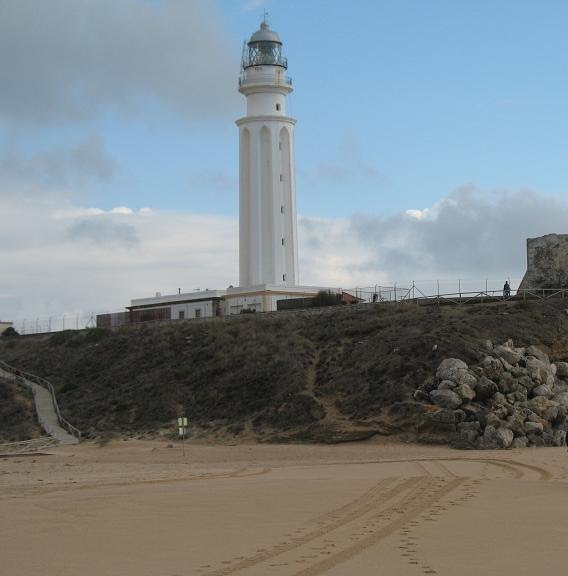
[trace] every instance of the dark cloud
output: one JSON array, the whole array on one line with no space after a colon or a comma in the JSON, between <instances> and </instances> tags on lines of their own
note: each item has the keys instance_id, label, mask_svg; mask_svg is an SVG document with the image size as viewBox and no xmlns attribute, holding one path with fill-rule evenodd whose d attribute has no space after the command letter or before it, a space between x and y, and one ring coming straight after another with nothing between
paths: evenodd
<instances>
[{"instance_id":1,"label":"dark cloud","mask_svg":"<svg viewBox=\"0 0 568 576\"><path fill-rule=\"evenodd\" d=\"M96 137L92 137L84 140L75 147L69 150L69 164L72 165L74 170L80 173L89 175L101 181L107 181L111 179L115 170L115 163L108 153L102 141Z\"/></svg>"},{"instance_id":2,"label":"dark cloud","mask_svg":"<svg viewBox=\"0 0 568 576\"><path fill-rule=\"evenodd\" d=\"M426 211L411 211L389 217L354 216L351 220L351 231L370 252L366 262L357 267L359 271L368 270L387 271L391 278L408 278L467 275L474 278L495 275L499 277L508 272L522 275L526 261L526 238L557 232L566 232L568 224L568 203L557 198L547 197L528 191L487 193L472 187L466 187L455 192Z\"/></svg>"},{"instance_id":3,"label":"dark cloud","mask_svg":"<svg viewBox=\"0 0 568 576\"><path fill-rule=\"evenodd\" d=\"M24 155L13 151L0 158L0 197L16 193L21 194L26 184L29 190L37 190L33 184L48 188L69 188L110 180L115 172L115 162L108 153L101 139L93 136L79 142L76 146L62 147L42 153Z\"/></svg>"},{"instance_id":4,"label":"dark cloud","mask_svg":"<svg viewBox=\"0 0 568 576\"><path fill-rule=\"evenodd\" d=\"M0 116L11 121L67 121L92 117L104 106L110 105L128 113L135 112L139 104L154 100L167 104L188 117L194 118L235 112L230 108L239 101L233 85L238 68L222 18L214 2L207 0L165 0L158 2L135 0L53 0L0 0Z\"/></svg>"},{"instance_id":5,"label":"dark cloud","mask_svg":"<svg viewBox=\"0 0 568 576\"><path fill-rule=\"evenodd\" d=\"M135 227L124 222L116 221L113 216L102 215L87 219L81 220L73 224L67 231L67 238L76 241L87 241L99 245L109 245L127 247L133 247L139 244L140 240Z\"/></svg>"}]
</instances>

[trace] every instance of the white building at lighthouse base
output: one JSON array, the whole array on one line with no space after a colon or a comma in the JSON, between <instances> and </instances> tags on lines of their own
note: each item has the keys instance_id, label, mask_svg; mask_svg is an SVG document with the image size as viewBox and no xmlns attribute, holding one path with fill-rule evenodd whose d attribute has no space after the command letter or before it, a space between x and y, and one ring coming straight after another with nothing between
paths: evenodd
<instances>
[{"instance_id":1,"label":"white building at lighthouse base","mask_svg":"<svg viewBox=\"0 0 568 576\"><path fill-rule=\"evenodd\" d=\"M247 287L230 287L227 289L224 297L225 301L225 312L227 315L240 314L244 311L259 312L272 312L278 310L278 301L283 300L314 297L322 290L329 291L336 293L337 289L326 288L310 286L288 286L263 284Z\"/></svg>"}]
</instances>

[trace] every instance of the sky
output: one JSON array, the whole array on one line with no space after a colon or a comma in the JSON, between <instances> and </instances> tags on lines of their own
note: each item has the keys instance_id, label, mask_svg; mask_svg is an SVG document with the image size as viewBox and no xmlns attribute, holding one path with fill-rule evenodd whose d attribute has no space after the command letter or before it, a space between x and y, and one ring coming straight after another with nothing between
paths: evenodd
<instances>
[{"instance_id":1,"label":"sky","mask_svg":"<svg viewBox=\"0 0 568 576\"><path fill-rule=\"evenodd\" d=\"M264 12L282 39L295 89L289 97L288 111L296 120L297 195L301 284L346 287L466 280L518 283L526 267L525 239L548 233L568 233L568 123L567 4L560 0L446 0L49 0L0 0L0 321L122 309L133 298L207 288L224 288L238 282L238 141L235 120L244 114L245 100L236 90L242 44L258 28Z\"/></svg>"}]
</instances>

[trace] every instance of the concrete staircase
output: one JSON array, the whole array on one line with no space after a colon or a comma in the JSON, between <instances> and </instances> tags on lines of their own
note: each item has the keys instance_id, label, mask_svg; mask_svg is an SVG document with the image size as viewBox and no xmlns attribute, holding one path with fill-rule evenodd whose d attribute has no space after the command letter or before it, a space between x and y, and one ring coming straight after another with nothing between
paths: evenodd
<instances>
[{"instance_id":1,"label":"concrete staircase","mask_svg":"<svg viewBox=\"0 0 568 576\"><path fill-rule=\"evenodd\" d=\"M52 385L48 382L34 375L21 372L18 375L17 370L0 361L0 377L14 381L31 389L33 393L37 417L40 424L48 435L55 439L59 444L77 444L80 440L81 434L79 430L67 422L60 414Z\"/></svg>"}]
</instances>

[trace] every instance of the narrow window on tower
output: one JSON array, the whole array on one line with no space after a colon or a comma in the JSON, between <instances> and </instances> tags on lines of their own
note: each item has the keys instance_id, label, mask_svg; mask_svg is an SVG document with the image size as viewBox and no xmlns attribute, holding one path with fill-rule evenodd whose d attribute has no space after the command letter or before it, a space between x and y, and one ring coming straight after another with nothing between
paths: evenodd
<instances>
[{"instance_id":1,"label":"narrow window on tower","mask_svg":"<svg viewBox=\"0 0 568 576\"><path fill-rule=\"evenodd\" d=\"M285 239L283 238L282 238L282 245L283 247L285 243Z\"/></svg>"},{"instance_id":2,"label":"narrow window on tower","mask_svg":"<svg viewBox=\"0 0 568 576\"><path fill-rule=\"evenodd\" d=\"M279 111L281 110L281 106L278 102L276 105L276 110Z\"/></svg>"},{"instance_id":3,"label":"narrow window on tower","mask_svg":"<svg viewBox=\"0 0 568 576\"><path fill-rule=\"evenodd\" d=\"M286 274L283 274L283 281L286 281Z\"/></svg>"},{"instance_id":4,"label":"narrow window on tower","mask_svg":"<svg viewBox=\"0 0 568 576\"><path fill-rule=\"evenodd\" d=\"M282 150L282 142L279 142L279 149Z\"/></svg>"},{"instance_id":5,"label":"narrow window on tower","mask_svg":"<svg viewBox=\"0 0 568 576\"><path fill-rule=\"evenodd\" d=\"M283 176L284 175L280 174L280 179L281 183L283 180Z\"/></svg>"},{"instance_id":6,"label":"narrow window on tower","mask_svg":"<svg viewBox=\"0 0 568 576\"><path fill-rule=\"evenodd\" d=\"M281 205L281 214L285 213L284 212L284 207L285 206Z\"/></svg>"}]
</instances>

